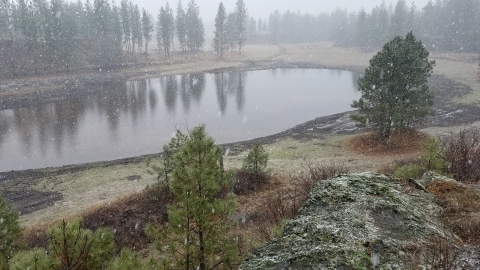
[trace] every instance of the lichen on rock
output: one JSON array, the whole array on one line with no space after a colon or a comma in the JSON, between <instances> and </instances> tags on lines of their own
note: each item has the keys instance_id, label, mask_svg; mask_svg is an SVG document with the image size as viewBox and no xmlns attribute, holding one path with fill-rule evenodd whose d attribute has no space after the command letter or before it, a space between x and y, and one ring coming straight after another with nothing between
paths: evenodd
<instances>
[{"instance_id":1,"label":"lichen on rock","mask_svg":"<svg viewBox=\"0 0 480 270\"><path fill-rule=\"evenodd\" d=\"M374 173L357 173L349 175L343 175L318 183L295 219L286 222L282 237L268 243L254 252L252 256L243 262L239 269L371 269L406 269L403 258L405 246L414 243L421 243L433 235L446 235L442 224L439 220L441 209L435 203L434 195L418 190L407 194L400 192L400 180Z\"/></svg>"}]
</instances>

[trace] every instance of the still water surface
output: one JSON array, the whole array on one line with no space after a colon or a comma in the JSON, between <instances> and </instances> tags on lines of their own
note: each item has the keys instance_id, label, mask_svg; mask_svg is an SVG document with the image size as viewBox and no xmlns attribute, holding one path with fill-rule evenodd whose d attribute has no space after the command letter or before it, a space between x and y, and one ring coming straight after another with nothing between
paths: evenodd
<instances>
[{"instance_id":1,"label":"still water surface","mask_svg":"<svg viewBox=\"0 0 480 270\"><path fill-rule=\"evenodd\" d=\"M360 94L356 88L356 75L348 71L304 69L276 69L268 70L173 76L128 82L124 84L105 85L95 94L76 99L17 109L0 111L0 171L19 170L116 159L160 152L163 145L169 141L175 129L187 126L191 128L198 124L205 123L207 132L219 143L245 140L273 134L314 118L350 110L351 101L359 98Z\"/></svg>"}]
</instances>

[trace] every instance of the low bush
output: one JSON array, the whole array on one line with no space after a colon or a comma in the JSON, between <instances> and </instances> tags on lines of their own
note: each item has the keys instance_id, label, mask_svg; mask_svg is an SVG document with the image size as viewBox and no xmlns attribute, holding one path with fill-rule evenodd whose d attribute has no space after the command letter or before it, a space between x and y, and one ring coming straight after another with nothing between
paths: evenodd
<instances>
[{"instance_id":1,"label":"low bush","mask_svg":"<svg viewBox=\"0 0 480 270\"><path fill-rule=\"evenodd\" d=\"M255 175L243 170L239 170L235 173L233 187L233 192L237 195L244 195L248 194L257 190L268 182L269 176L265 174Z\"/></svg>"},{"instance_id":2,"label":"low bush","mask_svg":"<svg viewBox=\"0 0 480 270\"><path fill-rule=\"evenodd\" d=\"M441 138L441 144L445 151L443 155L445 160L450 163L448 170L457 181L473 181L477 182L480 181L480 129L471 127L473 128L465 128L457 133L452 133L448 136Z\"/></svg>"},{"instance_id":3,"label":"low bush","mask_svg":"<svg viewBox=\"0 0 480 270\"><path fill-rule=\"evenodd\" d=\"M416 164L410 164L399 167L396 168L393 174L394 177L404 179L417 179L421 177L426 171L426 170L423 166Z\"/></svg>"},{"instance_id":4,"label":"low bush","mask_svg":"<svg viewBox=\"0 0 480 270\"><path fill-rule=\"evenodd\" d=\"M280 236L283 231L283 227L286 221L295 217L298 213L300 207L304 201L297 192L279 192L276 196L272 196L267 199L262 210L256 215L257 231L264 241L269 241Z\"/></svg>"},{"instance_id":5,"label":"low bush","mask_svg":"<svg viewBox=\"0 0 480 270\"><path fill-rule=\"evenodd\" d=\"M393 176L398 178L405 179L417 179L421 177L425 172L430 171L434 171L441 174L448 175L447 171L449 164L444 158L445 149L441 146L439 140L433 137L429 137L426 143L423 143L422 146L424 152L419 159L412 159L404 160L395 163L394 168Z\"/></svg>"},{"instance_id":6,"label":"low bush","mask_svg":"<svg viewBox=\"0 0 480 270\"><path fill-rule=\"evenodd\" d=\"M172 202L173 196L166 185L159 183L146 188L144 192L132 195L114 202L114 203L94 209L84 215L84 226L89 229L94 230L101 227L110 227L115 229L115 241L118 253L123 247L139 249L146 248L152 241L145 235L144 230L145 225L149 222L157 224L161 224L167 221L168 217L167 210L167 205Z\"/></svg>"},{"instance_id":7,"label":"low bush","mask_svg":"<svg viewBox=\"0 0 480 270\"><path fill-rule=\"evenodd\" d=\"M46 249L42 248L21 252L15 255L9 262L10 269L104 269L108 267L114 253L114 249L113 230L100 227L96 232L82 228L82 223L79 219L68 223L64 221L57 225L47 231L48 239L48 244Z\"/></svg>"}]
</instances>

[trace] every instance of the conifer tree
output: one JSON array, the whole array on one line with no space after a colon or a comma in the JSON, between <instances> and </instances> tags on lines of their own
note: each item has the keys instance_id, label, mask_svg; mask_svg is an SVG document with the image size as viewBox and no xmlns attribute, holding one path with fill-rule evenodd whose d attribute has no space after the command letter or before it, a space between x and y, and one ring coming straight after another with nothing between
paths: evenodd
<instances>
[{"instance_id":1,"label":"conifer tree","mask_svg":"<svg viewBox=\"0 0 480 270\"><path fill-rule=\"evenodd\" d=\"M174 17L172 11L167 1L165 8L161 8L158 16L157 29L157 39L159 38L164 51L167 56L170 56L170 48L173 42L174 24Z\"/></svg>"},{"instance_id":2,"label":"conifer tree","mask_svg":"<svg viewBox=\"0 0 480 270\"><path fill-rule=\"evenodd\" d=\"M185 17L186 35L186 44L190 51L196 51L200 49L204 46L205 38L205 31L203 23L200 17L198 4L196 4L194 0L191 0L188 5L187 10Z\"/></svg>"},{"instance_id":3,"label":"conifer tree","mask_svg":"<svg viewBox=\"0 0 480 270\"><path fill-rule=\"evenodd\" d=\"M266 171L268 160L268 155L261 144L255 143L254 145L247 155L243 160L243 164L242 169L246 172L253 176L254 178L258 178L262 175L266 174L267 170Z\"/></svg>"},{"instance_id":4,"label":"conifer tree","mask_svg":"<svg viewBox=\"0 0 480 270\"><path fill-rule=\"evenodd\" d=\"M7 269L7 263L9 259L13 256L14 251L20 247L20 242L21 230L20 226L18 222L18 212L14 210L10 204L0 195L0 269Z\"/></svg>"},{"instance_id":5,"label":"conifer tree","mask_svg":"<svg viewBox=\"0 0 480 270\"><path fill-rule=\"evenodd\" d=\"M121 3L120 10L122 26L124 41L124 47L125 45L127 51L130 51L131 47L131 22L129 8L129 4L127 0L122 0Z\"/></svg>"},{"instance_id":6,"label":"conifer tree","mask_svg":"<svg viewBox=\"0 0 480 270\"><path fill-rule=\"evenodd\" d=\"M223 57L223 51L224 51L227 39L227 24L226 26L227 17L225 8L222 2L219 5L218 11L215 20L215 35L212 43L213 47L217 54L221 57Z\"/></svg>"},{"instance_id":7,"label":"conifer tree","mask_svg":"<svg viewBox=\"0 0 480 270\"><path fill-rule=\"evenodd\" d=\"M232 181L232 174L224 172L221 166L221 148L217 146L211 137L207 136L204 126L195 127L190 133L188 140L175 157L176 166L172 174L172 180L170 184L170 188L174 195L174 204L169 206L168 214L169 224L165 235L169 241L169 263L173 264L175 268L184 269L198 269L202 270L220 267L226 268L231 267L237 256L236 247L228 234L230 230L234 225L230 218L235 209L235 201L231 194L224 198L219 198L219 192L224 188L230 185Z\"/></svg>"},{"instance_id":8,"label":"conifer tree","mask_svg":"<svg viewBox=\"0 0 480 270\"><path fill-rule=\"evenodd\" d=\"M237 38L237 34L236 22L235 13L231 13L227 15L226 26L227 31L226 36L227 41L226 42L230 50L231 51L232 51L236 48Z\"/></svg>"},{"instance_id":9,"label":"conifer tree","mask_svg":"<svg viewBox=\"0 0 480 270\"><path fill-rule=\"evenodd\" d=\"M242 47L247 39L247 12L245 4L243 0L238 0L236 4L235 11L234 10L236 21L236 27L237 41L239 48L239 52L241 55L241 51Z\"/></svg>"},{"instance_id":10,"label":"conifer tree","mask_svg":"<svg viewBox=\"0 0 480 270\"><path fill-rule=\"evenodd\" d=\"M376 129L380 139L387 140L393 130L401 131L425 121L426 117L433 115L433 94L429 89L427 81L432 72L435 62L427 60L429 53L424 47L421 41L417 40L411 31L405 38L399 36L384 45L383 49L370 60L370 65L365 71L365 75L358 80L359 89L362 93L360 100L353 102L352 107L358 109L358 112L350 116L362 126L369 124Z\"/></svg>"},{"instance_id":11,"label":"conifer tree","mask_svg":"<svg viewBox=\"0 0 480 270\"><path fill-rule=\"evenodd\" d=\"M145 42L145 53L148 53L148 44L151 40L152 39L151 32L153 32L153 25L150 18L150 14L144 9L142 9L142 31Z\"/></svg>"},{"instance_id":12,"label":"conifer tree","mask_svg":"<svg viewBox=\"0 0 480 270\"><path fill-rule=\"evenodd\" d=\"M178 39L182 51L186 52L187 47L186 42L186 36L185 13L181 0L179 0L176 12L176 15L175 26Z\"/></svg>"}]
</instances>

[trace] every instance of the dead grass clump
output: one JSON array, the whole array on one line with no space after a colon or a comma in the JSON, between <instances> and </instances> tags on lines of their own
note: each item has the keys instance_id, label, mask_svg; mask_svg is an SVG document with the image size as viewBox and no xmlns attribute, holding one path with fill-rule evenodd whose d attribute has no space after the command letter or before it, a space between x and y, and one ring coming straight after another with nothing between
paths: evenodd
<instances>
[{"instance_id":1,"label":"dead grass clump","mask_svg":"<svg viewBox=\"0 0 480 270\"><path fill-rule=\"evenodd\" d=\"M84 215L84 226L88 229L95 230L101 227L111 227L115 233L114 238L118 252L124 247L139 250L146 248L151 241L145 234L144 230L146 223L151 223L160 224L166 222L168 217L167 210L167 205L171 202L173 198L166 185L162 185L158 190L152 190L132 195L105 206L92 210Z\"/></svg>"},{"instance_id":2,"label":"dead grass clump","mask_svg":"<svg viewBox=\"0 0 480 270\"><path fill-rule=\"evenodd\" d=\"M315 163L305 160L305 164L303 166L303 171L298 172L296 175L291 176L291 182L296 184L297 188L298 186L299 195L306 198L319 181L328 179L337 175L344 174L348 174L349 170L342 164L334 164L336 163L325 164Z\"/></svg>"},{"instance_id":3,"label":"dead grass clump","mask_svg":"<svg viewBox=\"0 0 480 270\"><path fill-rule=\"evenodd\" d=\"M480 245L480 196L479 192L469 186L464 186L454 182L442 181L437 181L429 184L426 187L429 191L435 195L439 204L444 210L444 217L447 224L461 239L468 243Z\"/></svg>"},{"instance_id":4,"label":"dead grass clump","mask_svg":"<svg viewBox=\"0 0 480 270\"><path fill-rule=\"evenodd\" d=\"M450 164L448 172L453 174L454 178L459 181L473 181L477 182L480 181L480 128L464 128L459 133L453 134L453 133L441 139L442 147L445 149L444 158Z\"/></svg>"},{"instance_id":5,"label":"dead grass clump","mask_svg":"<svg viewBox=\"0 0 480 270\"><path fill-rule=\"evenodd\" d=\"M427 139L426 135L413 129L409 129L404 131L393 131L388 139L386 140L382 138L375 133L370 133L353 137L346 143L349 148L363 154L374 155L390 154L393 153L397 154L415 152L420 152L422 148L422 143L425 143Z\"/></svg>"},{"instance_id":6,"label":"dead grass clump","mask_svg":"<svg viewBox=\"0 0 480 270\"><path fill-rule=\"evenodd\" d=\"M249 218L255 225L256 234L260 236L265 241L269 241L280 236L283 231L283 227L286 220L293 219L298 213L299 208L305 202L296 191L292 192L280 192L275 196L268 197L263 207L250 215Z\"/></svg>"},{"instance_id":7,"label":"dead grass clump","mask_svg":"<svg viewBox=\"0 0 480 270\"><path fill-rule=\"evenodd\" d=\"M244 195L255 191L265 185L269 181L269 176L265 174L255 175L247 172L243 170L237 170L234 178L235 182L233 186L233 192L238 195Z\"/></svg>"},{"instance_id":8,"label":"dead grass clump","mask_svg":"<svg viewBox=\"0 0 480 270\"><path fill-rule=\"evenodd\" d=\"M403 258L406 266L410 269L423 269L421 266L429 265L429 269L448 270L459 269L461 258L461 248L452 241L436 235L428 238L425 243L409 243L404 247L405 253ZM463 269L470 269L468 268L460 268Z\"/></svg>"}]
</instances>

